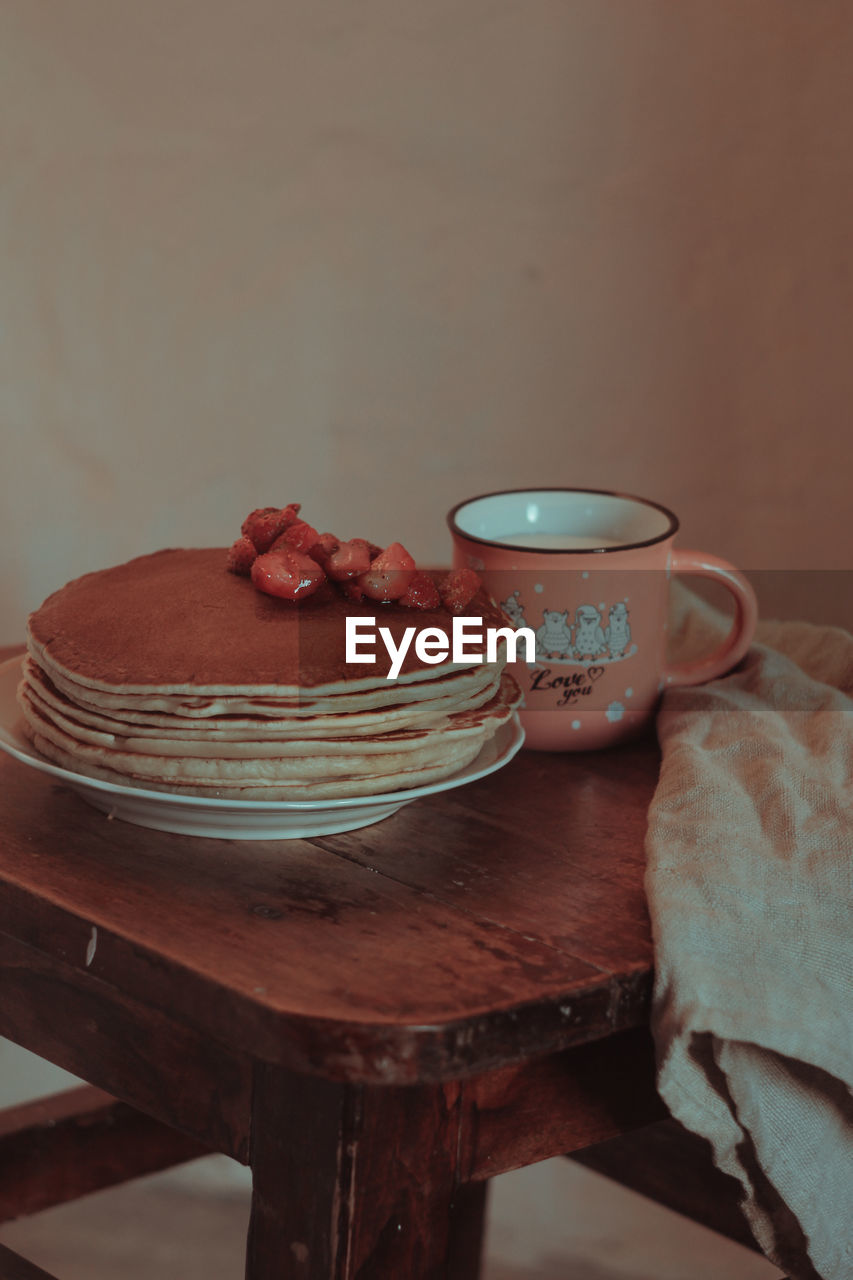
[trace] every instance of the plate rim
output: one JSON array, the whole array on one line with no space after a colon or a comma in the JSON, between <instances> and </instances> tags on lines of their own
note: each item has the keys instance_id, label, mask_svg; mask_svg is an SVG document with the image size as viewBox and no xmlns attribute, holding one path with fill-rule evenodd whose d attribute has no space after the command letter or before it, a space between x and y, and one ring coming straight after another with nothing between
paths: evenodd
<instances>
[{"instance_id":1,"label":"plate rim","mask_svg":"<svg viewBox=\"0 0 853 1280\"><path fill-rule=\"evenodd\" d=\"M127 784L117 784L66 769L37 754L30 744L16 740L13 732L21 717L8 723L2 711L6 693L5 684L16 668L20 677L26 652L0 662L0 748L23 764L57 778L75 788L88 788L103 793L192 809L211 808L215 811L246 814L276 813L295 816L329 810L361 809L368 806L395 804L400 807L407 802L433 795L479 780L497 771L512 760L524 744L524 731L516 710L470 763L445 779L406 790L366 796L332 798L314 801L242 800L159 791ZM502 735L509 736L491 763L478 769L477 763L484 751Z\"/></svg>"}]
</instances>

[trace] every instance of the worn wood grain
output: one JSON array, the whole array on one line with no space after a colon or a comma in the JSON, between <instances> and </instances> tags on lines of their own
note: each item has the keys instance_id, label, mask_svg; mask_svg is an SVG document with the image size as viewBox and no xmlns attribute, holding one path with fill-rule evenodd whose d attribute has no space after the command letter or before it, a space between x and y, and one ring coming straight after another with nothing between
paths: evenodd
<instances>
[{"instance_id":1,"label":"worn wood grain","mask_svg":"<svg viewBox=\"0 0 853 1280\"><path fill-rule=\"evenodd\" d=\"M208 1154L210 1149L176 1130L158 1122L96 1088L85 1086L0 1111L0 1223L73 1200L80 1196Z\"/></svg>"},{"instance_id":2,"label":"worn wood grain","mask_svg":"<svg viewBox=\"0 0 853 1280\"><path fill-rule=\"evenodd\" d=\"M533 935L555 949L623 978L648 972L652 961L651 939L643 885L644 851L648 806L658 779L659 757L654 741L648 739L599 755L522 752L507 768L472 785L415 803L384 823L386 838L378 841L370 828L340 836L323 836L315 842L351 860L421 889L441 902L526 935Z\"/></svg>"},{"instance_id":3,"label":"worn wood grain","mask_svg":"<svg viewBox=\"0 0 853 1280\"><path fill-rule=\"evenodd\" d=\"M740 1208L741 1188L736 1179L725 1174L714 1165L710 1145L702 1138L686 1130L675 1120L669 1118L588 1149L574 1152L572 1158L579 1163L692 1219L711 1229L756 1251L758 1247Z\"/></svg>"},{"instance_id":4,"label":"worn wood grain","mask_svg":"<svg viewBox=\"0 0 853 1280\"><path fill-rule=\"evenodd\" d=\"M636 1031L463 1081L423 1088L352 1086L293 1076L265 1064L257 1069L251 1160L255 1187L247 1275L250 1280L368 1280L476 1278L485 1194L472 1189L496 1174L621 1134L666 1114L654 1088L653 1048L647 1031Z\"/></svg>"},{"instance_id":5,"label":"worn wood grain","mask_svg":"<svg viewBox=\"0 0 853 1280\"><path fill-rule=\"evenodd\" d=\"M207 1146L246 1162L251 1104L251 1071L248 1059L235 1048L229 1052L91 975L0 933L0 1034L10 1039Z\"/></svg>"},{"instance_id":6,"label":"worn wood grain","mask_svg":"<svg viewBox=\"0 0 853 1280\"><path fill-rule=\"evenodd\" d=\"M460 1095L457 1083L422 1088L350 1086L309 1078L296 1079L271 1066L259 1067L256 1082L256 1115L251 1152L254 1186L246 1272L247 1280L448 1280L477 1280L485 1194L458 1186Z\"/></svg>"},{"instance_id":7,"label":"worn wood grain","mask_svg":"<svg viewBox=\"0 0 853 1280\"><path fill-rule=\"evenodd\" d=\"M305 841L248 843L200 840L110 822L50 779L5 758L0 765L0 929L221 1042L236 1040L258 1058L338 1079L401 1083L449 1078L636 1025L646 1018L651 972L647 921L642 911L639 863L601 885L584 909L592 950L600 934L623 939L618 957L614 941L606 966L582 958L579 919L569 945L558 940L550 899L584 899L593 877L565 863L559 847L546 842L526 861L495 826L494 804L483 818L472 798L455 817L440 807L426 820L417 804L336 849ZM483 876L498 887L478 911L472 899L447 901L422 881L430 850L435 854L447 819L449 847L474 850ZM504 797L504 821L520 822L519 798L508 783L493 798ZM542 905L547 927L539 933L530 917L534 895ZM614 804L611 789L602 798L602 813ZM573 1020L558 1013L568 1003L574 1008ZM98 946L86 964L95 928Z\"/></svg>"},{"instance_id":8,"label":"worn wood grain","mask_svg":"<svg viewBox=\"0 0 853 1280\"><path fill-rule=\"evenodd\" d=\"M246 1269L251 1280L291 1277L309 1280L475 1280L488 1176L625 1128L648 1101L642 1071L627 1083L617 1061L592 1045L577 1058L566 1050L645 1023L650 996L651 948L641 882L645 814L658 766L653 742L612 753L605 769L583 757L522 755L496 777L414 804L373 828L315 841L241 842L198 840L111 822L54 781L11 760L0 760L0 972L4 979L0 1031L205 1143L251 1160L255 1187Z\"/></svg>"},{"instance_id":9,"label":"worn wood grain","mask_svg":"<svg viewBox=\"0 0 853 1280\"><path fill-rule=\"evenodd\" d=\"M644 1029L624 1032L607 1039L489 1073L463 1083L460 1176L465 1179L483 1179L616 1137L667 1115L655 1087L654 1049L649 1033Z\"/></svg>"}]
</instances>

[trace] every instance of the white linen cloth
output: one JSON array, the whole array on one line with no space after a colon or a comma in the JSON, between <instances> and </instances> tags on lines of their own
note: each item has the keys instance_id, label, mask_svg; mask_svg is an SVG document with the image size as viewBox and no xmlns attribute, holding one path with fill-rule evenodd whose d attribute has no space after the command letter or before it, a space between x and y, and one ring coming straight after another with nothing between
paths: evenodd
<instances>
[{"instance_id":1,"label":"white linen cloth","mask_svg":"<svg viewBox=\"0 0 853 1280\"><path fill-rule=\"evenodd\" d=\"M718 1167L739 1179L744 1191L743 1210L765 1254L795 1280L851 1280L853 1273L853 638L843 630L796 623L760 623L754 646L734 673L701 687L668 690L656 721L663 766L649 815L646 886L653 926L656 971L652 1025L658 1056L658 1088L670 1111L684 1126L710 1140ZM720 616L692 599L692 611L682 615L681 639L690 642L719 630Z\"/></svg>"}]
</instances>

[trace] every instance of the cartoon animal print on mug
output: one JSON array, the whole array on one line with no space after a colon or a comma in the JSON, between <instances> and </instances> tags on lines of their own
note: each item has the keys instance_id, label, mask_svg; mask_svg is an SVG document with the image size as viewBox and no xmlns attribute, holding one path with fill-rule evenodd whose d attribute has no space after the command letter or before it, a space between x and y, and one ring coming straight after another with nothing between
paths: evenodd
<instances>
[{"instance_id":1,"label":"cartoon animal print on mug","mask_svg":"<svg viewBox=\"0 0 853 1280\"><path fill-rule=\"evenodd\" d=\"M597 657L606 651L607 647L603 630L601 626L601 614L595 606L587 604L578 607L575 616L575 623L574 652L577 657L583 659L589 659Z\"/></svg>"},{"instance_id":2,"label":"cartoon animal print on mug","mask_svg":"<svg viewBox=\"0 0 853 1280\"><path fill-rule=\"evenodd\" d=\"M536 631L536 658L572 656L571 629L567 624L568 610L564 612L543 610L544 623Z\"/></svg>"},{"instance_id":3,"label":"cartoon animal print on mug","mask_svg":"<svg viewBox=\"0 0 853 1280\"><path fill-rule=\"evenodd\" d=\"M631 630L626 605L622 602L618 602L610 607L608 614L608 623L603 633L612 659L618 659L624 657L631 643Z\"/></svg>"},{"instance_id":4,"label":"cartoon animal print on mug","mask_svg":"<svg viewBox=\"0 0 853 1280\"><path fill-rule=\"evenodd\" d=\"M519 590L514 590L507 599L500 602L500 606L516 628L527 625L523 607L521 603Z\"/></svg>"}]
</instances>

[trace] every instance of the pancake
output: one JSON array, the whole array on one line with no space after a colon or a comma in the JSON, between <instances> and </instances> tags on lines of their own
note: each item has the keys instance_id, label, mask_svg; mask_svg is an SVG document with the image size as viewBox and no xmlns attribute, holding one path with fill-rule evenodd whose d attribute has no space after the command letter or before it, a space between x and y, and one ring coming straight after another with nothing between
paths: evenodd
<instances>
[{"instance_id":1,"label":"pancake","mask_svg":"<svg viewBox=\"0 0 853 1280\"><path fill-rule=\"evenodd\" d=\"M445 609L421 610L371 602L352 603L329 583L299 605L262 594L248 579L226 571L226 549L167 550L77 579L49 597L28 621L28 658L18 696L26 731L37 750L56 763L89 776L151 789L235 799L321 799L377 794L439 780L469 763L519 705L520 692L504 668L505 652L492 663L424 663L410 643L397 679L388 679L392 659L377 634L372 665L346 662L345 623L348 617L375 619L399 645L407 629L437 628L450 637L452 617ZM464 611L487 626L506 626L506 619L481 592Z\"/></svg>"},{"instance_id":2,"label":"pancake","mask_svg":"<svg viewBox=\"0 0 853 1280\"><path fill-rule=\"evenodd\" d=\"M255 697L293 698L386 688L391 662L381 643L376 645L376 664L356 667L346 662L344 618L377 618L398 644L407 626L448 628L451 618L445 609L415 610L370 602L352 603L329 584L296 606L257 591L248 578L225 571L226 549L164 550L76 579L49 597L29 619L28 644L39 665L90 689L121 694L175 693L190 696L228 694L238 688ZM448 663L431 666L421 661L410 646L395 686L437 678L465 667ZM481 617L487 625L505 626L507 622L485 594L477 596L465 614Z\"/></svg>"},{"instance_id":3,"label":"pancake","mask_svg":"<svg viewBox=\"0 0 853 1280\"><path fill-rule=\"evenodd\" d=\"M394 791L440 779L471 762L500 725L508 720L518 701L518 689L511 677L504 673L498 693L481 710L459 713L424 730L392 734L349 744L336 741L332 744L311 743L304 749L290 742L288 756L186 756L111 750L79 742L27 704L26 689L21 693L29 736L40 752L61 766L109 781L186 794L201 794L216 798L287 799L327 799Z\"/></svg>"},{"instance_id":4,"label":"pancake","mask_svg":"<svg viewBox=\"0 0 853 1280\"><path fill-rule=\"evenodd\" d=\"M494 696L500 682L500 673L489 668L476 672L477 680L464 683L433 681L431 689L421 689L422 698L348 713L342 704L355 701L342 694L326 700L326 712L311 711L298 704L284 702L278 710L267 705L253 716L251 700L219 698L209 703L203 715L193 710L183 714L122 708L120 695L110 699L121 710L117 715L72 691L70 695L61 692L61 682L56 684L28 657L23 664L29 698L58 721L70 715L78 725L116 738L127 736L206 741L229 740L240 741L248 737L273 740L297 737L356 737L376 732L380 727L387 733L403 725L412 726L423 720L434 720L437 715L479 707ZM324 705L312 700L311 707Z\"/></svg>"}]
</instances>

